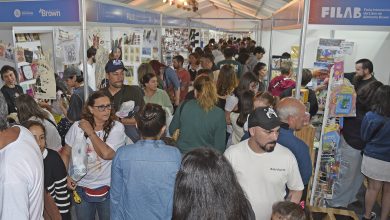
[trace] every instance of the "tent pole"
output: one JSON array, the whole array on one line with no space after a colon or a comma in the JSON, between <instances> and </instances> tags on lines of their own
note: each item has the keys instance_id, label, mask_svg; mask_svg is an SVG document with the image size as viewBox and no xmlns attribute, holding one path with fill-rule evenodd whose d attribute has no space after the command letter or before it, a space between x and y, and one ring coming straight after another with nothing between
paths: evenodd
<instances>
[{"instance_id":1,"label":"tent pole","mask_svg":"<svg viewBox=\"0 0 390 220\"><path fill-rule=\"evenodd\" d=\"M86 0L81 0L81 4L82 20L81 25L82 23L82 45L83 55L82 59L83 63L83 68L84 88L84 98L86 102L89 96L89 91L88 78L88 74L87 69L88 71L87 64L87 39L86 20Z\"/></svg>"},{"instance_id":2,"label":"tent pole","mask_svg":"<svg viewBox=\"0 0 390 220\"><path fill-rule=\"evenodd\" d=\"M304 10L302 24L300 40L300 49L298 65L298 71L296 87L296 92L295 97L296 99L300 99L300 92L299 92L301 88L302 74L304 58L304 53L306 38L307 28L309 13L309 8L310 0L303 0L304 2Z\"/></svg>"}]
</instances>

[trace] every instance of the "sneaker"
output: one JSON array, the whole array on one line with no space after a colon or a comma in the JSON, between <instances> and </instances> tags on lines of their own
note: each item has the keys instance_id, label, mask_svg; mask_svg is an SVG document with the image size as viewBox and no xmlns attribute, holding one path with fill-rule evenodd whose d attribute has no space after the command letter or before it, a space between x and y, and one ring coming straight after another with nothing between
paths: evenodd
<instances>
[{"instance_id":1,"label":"sneaker","mask_svg":"<svg viewBox=\"0 0 390 220\"><path fill-rule=\"evenodd\" d=\"M376 213L375 212L371 212L370 214L370 218L365 218L365 217L363 214L362 220L375 220L376 218Z\"/></svg>"}]
</instances>

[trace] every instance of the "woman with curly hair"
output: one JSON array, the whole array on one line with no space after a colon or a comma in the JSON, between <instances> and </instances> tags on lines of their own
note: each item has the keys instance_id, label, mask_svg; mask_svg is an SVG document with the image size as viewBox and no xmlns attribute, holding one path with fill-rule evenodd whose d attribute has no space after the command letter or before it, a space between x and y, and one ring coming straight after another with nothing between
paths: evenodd
<instances>
[{"instance_id":1,"label":"woman with curly hair","mask_svg":"<svg viewBox=\"0 0 390 220\"><path fill-rule=\"evenodd\" d=\"M197 77L194 82L194 89L195 99L189 100L182 103L178 108L169 127L170 134L172 134L179 128L180 134L177 141L177 145L181 152L185 153L195 148L204 147L213 148L223 153L225 149L226 124L223 110L216 106L218 99L214 82L210 77L201 75Z\"/></svg>"},{"instance_id":2,"label":"woman with curly hair","mask_svg":"<svg viewBox=\"0 0 390 220\"><path fill-rule=\"evenodd\" d=\"M89 97L83 111L82 119L74 123L65 137L66 144L62 153L62 157L68 170L70 160L72 156L72 147L79 145L77 136L81 133L85 136L87 145L87 174L80 179L77 183L68 176L68 187L77 191L81 198L81 203L75 205L77 219L94 219L97 211L100 220L110 219L110 204L109 193L111 177L111 163L117 149L125 144L125 137L124 126L116 120L110 99L101 91L97 91Z\"/></svg>"}]
</instances>

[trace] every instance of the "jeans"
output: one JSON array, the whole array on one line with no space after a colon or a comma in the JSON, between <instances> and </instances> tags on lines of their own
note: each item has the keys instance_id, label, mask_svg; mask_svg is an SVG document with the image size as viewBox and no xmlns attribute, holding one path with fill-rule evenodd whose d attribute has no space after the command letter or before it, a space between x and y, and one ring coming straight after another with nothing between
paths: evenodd
<instances>
[{"instance_id":1,"label":"jeans","mask_svg":"<svg viewBox=\"0 0 390 220\"><path fill-rule=\"evenodd\" d=\"M74 203L75 205L75 209L76 215L78 220L95 220L96 212L98 213L99 220L110 220L110 199L107 199L101 202L88 202L84 200L82 200L80 204Z\"/></svg>"},{"instance_id":2,"label":"jeans","mask_svg":"<svg viewBox=\"0 0 390 220\"><path fill-rule=\"evenodd\" d=\"M340 141L339 150L337 153L340 157L341 162L340 165L339 178L335 181L334 186L334 190L333 199L327 200L327 204L332 207L347 207L351 203L356 202L356 196L363 182L364 178L363 174L361 172L361 167L362 159L361 150L355 149L348 145L343 136L341 136Z\"/></svg>"}]
</instances>

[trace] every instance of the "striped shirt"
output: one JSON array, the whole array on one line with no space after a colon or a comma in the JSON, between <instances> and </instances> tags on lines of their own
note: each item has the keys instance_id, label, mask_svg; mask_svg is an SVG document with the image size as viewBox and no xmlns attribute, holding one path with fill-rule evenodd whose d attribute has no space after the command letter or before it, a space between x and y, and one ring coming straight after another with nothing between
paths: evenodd
<instances>
[{"instance_id":1,"label":"striped shirt","mask_svg":"<svg viewBox=\"0 0 390 220\"><path fill-rule=\"evenodd\" d=\"M67 188L67 174L65 166L61 158L58 153L53 150L49 149L45 149L43 153L44 161L44 184L46 191L50 193L54 200L59 210L63 220L70 219L70 194Z\"/></svg>"}]
</instances>

